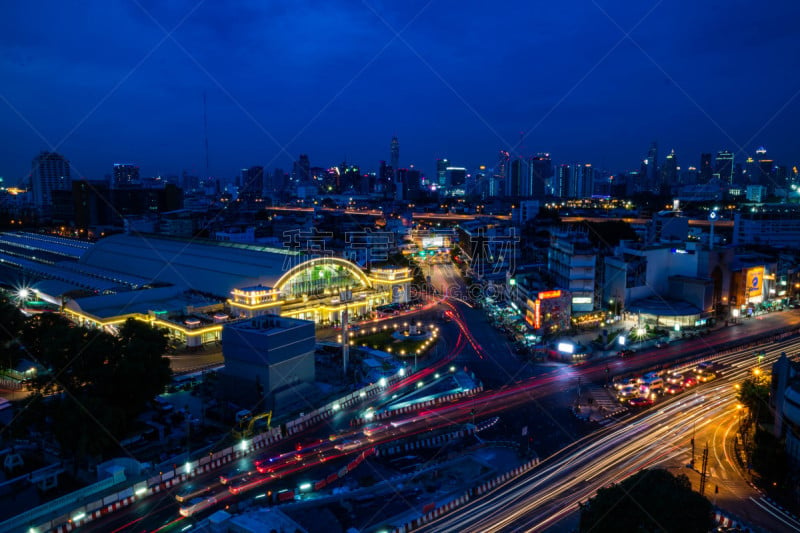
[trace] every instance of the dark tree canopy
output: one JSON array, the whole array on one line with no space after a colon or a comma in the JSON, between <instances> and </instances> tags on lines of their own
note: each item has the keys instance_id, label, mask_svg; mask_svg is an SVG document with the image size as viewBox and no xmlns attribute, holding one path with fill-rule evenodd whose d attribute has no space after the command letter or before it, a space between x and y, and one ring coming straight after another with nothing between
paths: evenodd
<instances>
[{"instance_id":1,"label":"dark tree canopy","mask_svg":"<svg viewBox=\"0 0 800 533\"><path fill-rule=\"evenodd\" d=\"M713 528L713 509L711 503L705 498L692 490L688 478L684 475L674 476L666 470L655 469L641 471L620 483L598 490L597 495L581 508L580 531L598 533L650 531L662 531L680 533L706 533Z\"/></svg>"},{"instance_id":2,"label":"dark tree canopy","mask_svg":"<svg viewBox=\"0 0 800 533\"><path fill-rule=\"evenodd\" d=\"M0 365L10 368L14 368L25 354L14 345L22 330L25 321L25 317L15 304L12 298L6 292L0 292L0 355Z\"/></svg>"},{"instance_id":3,"label":"dark tree canopy","mask_svg":"<svg viewBox=\"0 0 800 533\"><path fill-rule=\"evenodd\" d=\"M161 392L171 379L169 361L163 357L168 343L165 330L158 330L145 323L129 319L121 328L117 336L98 330L81 327L56 314L42 314L31 318L25 325L21 337L26 353L48 370L37 378L33 385L36 393L32 396L26 409L32 416L23 416L21 420L37 426L37 420L52 419L52 430L63 450L80 458L116 449L118 440L124 438L132 420L145 409L148 402Z\"/></svg>"},{"instance_id":4,"label":"dark tree canopy","mask_svg":"<svg viewBox=\"0 0 800 533\"><path fill-rule=\"evenodd\" d=\"M769 418L769 400L770 386L768 380L761 376L753 376L746 379L741 383L739 390L737 394L737 399L747 408L749 412L758 422Z\"/></svg>"}]
</instances>

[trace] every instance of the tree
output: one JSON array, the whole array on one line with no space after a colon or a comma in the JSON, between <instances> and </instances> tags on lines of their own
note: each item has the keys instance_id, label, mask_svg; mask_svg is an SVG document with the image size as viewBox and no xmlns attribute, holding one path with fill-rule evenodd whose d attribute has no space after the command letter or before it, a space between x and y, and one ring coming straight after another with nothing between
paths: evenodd
<instances>
[{"instance_id":1,"label":"tree","mask_svg":"<svg viewBox=\"0 0 800 533\"><path fill-rule=\"evenodd\" d=\"M17 307L8 293L2 292L0 295L0 354L2 354L2 358L0 358L0 365L9 368L13 368L19 363L23 353L15 344L19 337L25 322L25 316Z\"/></svg>"},{"instance_id":2,"label":"tree","mask_svg":"<svg viewBox=\"0 0 800 533\"><path fill-rule=\"evenodd\" d=\"M36 426L38 420L52 420L51 428L62 449L81 461L90 455L100 455L117 447L116 442L124 437L130 428L130 423L171 380L169 361L163 357L167 347L166 331L156 329L145 323L129 319L121 328L117 337L99 330L77 326L58 315L42 314L27 321L21 336L25 346L35 359L49 370L37 378L34 384L35 392L29 410L38 417L26 417L29 423Z\"/></svg>"},{"instance_id":3,"label":"tree","mask_svg":"<svg viewBox=\"0 0 800 533\"><path fill-rule=\"evenodd\" d=\"M120 329L118 340L120 345L119 351L112 360L112 369L109 381L111 389L106 391L109 400L130 415L135 415L141 412L149 401L162 392L171 380L171 371L168 358L163 357L168 343L166 330L152 327L148 324L129 318Z\"/></svg>"},{"instance_id":4,"label":"tree","mask_svg":"<svg viewBox=\"0 0 800 533\"><path fill-rule=\"evenodd\" d=\"M751 416L755 417L755 421L758 422L769 416L769 396L770 388L769 384L762 374L749 377L742 382L737 394L737 398L748 410Z\"/></svg>"},{"instance_id":5,"label":"tree","mask_svg":"<svg viewBox=\"0 0 800 533\"><path fill-rule=\"evenodd\" d=\"M599 489L596 495L581 507L580 531L598 533L628 531L663 531L681 533L705 533L713 527L713 512L711 503L705 498L691 489L691 484L685 475L674 476L666 470L655 469L641 471L621 483Z\"/></svg>"}]
</instances>

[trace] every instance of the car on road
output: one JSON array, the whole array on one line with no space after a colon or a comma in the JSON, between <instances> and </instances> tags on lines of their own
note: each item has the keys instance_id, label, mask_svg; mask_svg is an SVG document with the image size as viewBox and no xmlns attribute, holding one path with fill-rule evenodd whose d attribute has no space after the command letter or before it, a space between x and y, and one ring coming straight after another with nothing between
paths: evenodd
<instances>
[{"instance_id":1,"label":"car on road","mask_svg":"<svg viewBox=\"0 0 800 533\"><path fill-rule=\"evenodd\" d=\"M711 381L717 377L715 373L709 372L705 372L701 374L698 374L697 378L699 382L704 383Z\"/></svg>"},{"instance_id":2,"label":"car on road","mask_svg":"<svg viewBox=\"0 0 800 533\"><path fill-rule=\"evenodd\" d=\"M216 497L213 496L205 498L200 497L192 499L188 504L180 507L179 514L184 517L188 517L194 514L210 507L217 502Z\"/></svg>"},{"instance_id":3,"label":"car on road","mask_svg":"<svg viewBox=\"0 0 800 533\"><path fill-rule=\"evenodd\" d=\"M632 398L627 402L632 406L637 407L641 407L650 406L654 404L654 400L650 398L643 396L636 397Z\"/></svg>"},{"instance_id":4,"label":"car on road","mask_svg":"<svg viewBox=\"0 0 800 533\"><path fill-rule=\"evenodd\" d=\"M235 495L260 485L267 478L258 476L247 475L230 483L229 492Z\"/></svg>"},{"instance_id":5,"label":"car on road","mask_svg":"<svg viewBox=\"0 0 800 533\"><path fill-rule=\"evenodd\" d=\"M697 385L698 382L695 376L686 376L683 381L683 384L685 388L691 387Z\"/></svg>"},{"instance_id":6,"label":"car on road","mask_svg":"<svg viewBox=\"0 0 800 533\"><path fill-rule=\"evenodd\" d=\"M668 346L669 346L669 342L664 340L660 340L655 343L655 346L658 348L664 348Z\"/></svg>"},{"instance_id":7,"label":"car on road","mask_svg":"<svg viewBox=\"0 0 800 533\"><path fill-rule=\"evenodd\" d=\"M390 425L383 423L378 422L374 423L371 423L365 426L362 431L365 436L369 438L374 436L388 429Z\"/></svg>"},{"instance_id":8,"label":"car on road","mask_svg":"<svg viewBox=\"0 0 800 533\"><path fill-rule=\"evenodd\" d=\"M246 468L240 466L232 469L222 474L219 479L221 484L227 484L239 477L252 472Z\"/></svg>"},{"instance_id":9,"label":"car on road","mask_svg":"<svg viewBox=\"0 0 800 533\"><path fill-rule=\"evenodd\" d=\"M629 385L622 388L618 393L619 400L623 402L632 397L637 397L640 393L639 387L636 385Z\"/></svg>"},{"instance_id":10,"label":"car on road","mask_svg":"<svg viewBox=\"0 0 800 533\"><path fill-rule=\"evenodd\" d=\"M615 381L614 385L615 389L620 390L627 386L633 386L637 385L637 380L634 378L627 378Z\"/></svg>"},{"instance_id":11,"label":"car on road","mask_svg":"<svg viewBox=\"0 0 800 533\"><path fill-rule=\"evenodd\" d=\"M211 485L199 487L193 484L187 484L180 489L175 495L176 500L181 503L200 497L207 497L210 493L212 488Z\"/></svg>"},{"instance_id":12,"label":"car on road","mask_svg":"<svg viewBox=\"0 0 800 533\"><path fill-rule=\"evenodd\" d=\"M667 376L666 381L669 384L683 384L685 378L683 374L677 373L672 373Z\"/></svg>"},{"instance_id":13,"label":"car on road","mask_svg":"<svg viewBox=\"0 0 800 533\"><path fill-rule=\"evenodd\" d=\"M665 389L668 394L672 394L673 395L678 394L684 391L685 390L682 384L678 383L672 383L667 385L666 389Z\"/></svg>"}]
</instances>

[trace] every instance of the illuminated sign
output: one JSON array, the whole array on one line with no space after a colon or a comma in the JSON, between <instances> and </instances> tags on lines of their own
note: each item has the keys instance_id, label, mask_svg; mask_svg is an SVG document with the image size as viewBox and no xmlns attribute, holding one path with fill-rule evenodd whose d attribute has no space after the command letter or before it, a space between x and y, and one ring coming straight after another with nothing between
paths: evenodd
<instances>
[{"instance_id":1,"label":"illuminated sign","mask_svg":"<svg viewBox=\"0 0 800 533\"><path fill-rule=\"evenodd\" d=\"M574 352L574 345L570 343L564 343L562 342L557 344L557 350L562 353L566 353L573 354Z\"/></svg>"},{"instance_id":2,"label":"illuminated sign","mask_svg":"<svg viewBox=\"0 0 800 533\"><path fill-rule=\"evenodd\" d=\"M528 323L531 327L535 327L535 317L533 313L529 310L526 310L525 319L526 323Z\"/></svg>"},{"instance_id":3,"label":"illuminated sign","mask_svg":"<svg viewBox=\"0 0 800 533\"><path fill-rule=\"evenodd\" d=\"M591 304L592 302L592 298L590 297L581 297L577 296L572 298L572 304Z\"/></svg>"},{"instance_id":4,"label":"illuminated sign","mask_svg":"<svg viewBox=\"0 0 800 533\"><path fill-rule=\"evenodd\" d=\"M539 300L557 298L561 297L561 290L555 290L551 291L548 291L540 292L538 296Z\"/></svg>"},{"instance_id":5,"label":"illuminated sign","mask_svg":"<svg viewBox=\"0 0 800 533\"><path fill-rule=\"evenodd\" d=\"M537 299L534 303L534 328L538 330L541 328L541 311L540 300Z\"/></svg>"},{"instance_id":6,"label":"illuminated sign","mask_svg":"<svg viewBox=\"0 0 800 533\"><path fill-rule=\"evenodd\" d=\"M749 298L761 296L763 291L764 266L747 269L746 273L745 284L747 297Z\"/></svg>"}]
</instances>

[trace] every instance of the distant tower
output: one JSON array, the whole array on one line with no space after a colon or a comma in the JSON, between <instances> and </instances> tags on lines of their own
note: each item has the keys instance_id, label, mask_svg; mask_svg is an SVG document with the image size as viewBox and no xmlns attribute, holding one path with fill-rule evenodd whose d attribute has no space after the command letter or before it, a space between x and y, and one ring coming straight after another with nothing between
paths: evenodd
<instances>
[{"instance_id":1,"label":"distant tower","mask_svg":"<svg viewBox=\"0 0 800 533\"><path fill-rule=\"evenodd\" d=\"M661 177L660 192L663 194L669 193L670 189L678 186L678 167L677 158L674 150L672 150L666 157L661 170Z\"/></svg>"},{"instance_id":2,"label":"distant tower","mask_svg":"<svg viewBox=\"0 0 800 533\"><path fill-rule=\"evenodd\" d=\"M759 185L768 185L771 187L775 185L772 181L772 177L774 162L773 160L767 158L767 152L764 147L760 147L756 152L756 157L758 165L757 168L757 178L756 183Z\"/></svg>"},{"instance_id":3,"label":"distant tower","mask_svg":"<svg viewBox=\"0 0 800 533\"><path fill-rule=\"evenodd\" d=\"M445 188L448 186L447 181L447 168L449 165L449 161L446 159L437 159L437 188Z\"/></svg>"},{"instance_id":4,"label":"distant tower","mask_svg":"<svg viewBox=\"0 0 800 533\"><path fill-rule=\"evenodd\" d=\"M129 164L116 163L113 167L112 181L111 185L113 189L117 189L140 186L140 182L139 167Z\"/></svg>"},{"instance_id":5,"label":"distant tower","mask_svg":"<svg viewBox=\"0 0 800 533\"><path fill-rule=\"evenodd\" d=\"M727 184L729 185L733 183L734 155L730 152L726 150L717 152L716 159L715 171L719 176L723 184Z\"/></svg>"},{"instance_id":6,"label":"distant tower","mask_svg":"<svg viewBox=\"0 0 800 533\"><path fill-rule=\"evenodd\" d=\"M394 176L396 177L399 163L399 150L400 150L398 138L396 136L392 138L391 145L391 168L392 166Z\"/></svg>"},{"instance_id":7,"label":"distant tower","mask_svg":"<svg viewBox=\"0 0 800 533\"><path fill-rule=\"evenodd\" d=\"M530 192L531 197L540 199L545 196L545 192L553 174L552 162L549 153L539 153L530 160L530 171L531 175Z\"/></svg>"},{"instance_id":8,"label":"distant tower","mask_svg":"<svg viewBox=\"0 0 800 533\"><path fill-rule=\"evenodd\" d=\"M506 179L510 157L509 151L500 150L498 156L498 160L490 187L490 191L489 195L493 197L505 195L506 191Z\"/></svg>"},{"instance_id":9,"label":"distant tower","mask_svg":"<svg viewBox=\"0 0 800 533\"><path fill-rule=\"evenodd\" d=\"M32 166L30 178L33 203L41 215L48 215L52 207L52 190L71 190L70 164L66 158L58 153L43 151L32 160Z\"/></svg>"},{"instance_id":10,"label":"distant tower","mask_svg":"<svg viewBox=\"0 0 800 533\"><path fill-rule=\"evenodd\" d=\"M711 180L713 173L711 158L712 157L710 153L702 153L701 155L700 166L698 170L698 183L707 183Z\"/></svg>"},{"instance_id":11,"label":"distant tower","mask_svg":"<svg viewBox=\"0 0 800 533\"><path fill-rule=\"evenodd\" d=\"M293 174L293 179L298 182L305 183L309 181L311 177L310 172L310 162L308 154L300 154L298 160L294 163Z\"/></svg>"},{"instance_id":12,"label":"distant tower","mask_svg":"<svg viewBox=\"0 0 800 533\"><path fill-rule=\"evenodd\" d=\"M648 189L652 190L658 186L658 146L656 141L653 141L648 151L648 155L644 162L645 164L645 179Z\"/></svg>"}]
</instances>

